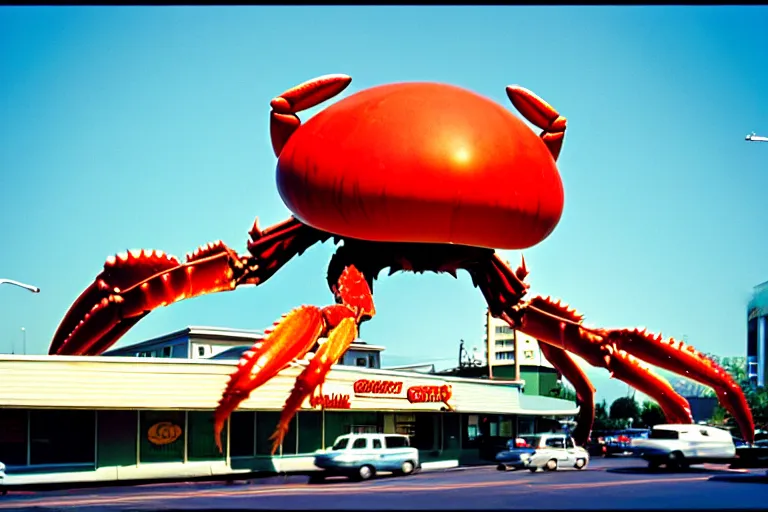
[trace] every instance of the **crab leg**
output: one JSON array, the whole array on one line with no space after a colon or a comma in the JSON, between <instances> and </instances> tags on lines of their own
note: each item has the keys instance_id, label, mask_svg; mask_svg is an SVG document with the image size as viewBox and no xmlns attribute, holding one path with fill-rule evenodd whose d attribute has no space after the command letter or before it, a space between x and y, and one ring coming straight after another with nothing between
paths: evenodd
<instances>
[{"instance_id":1,"label":"crab leg","mask_svg":"<svg viewBox=\"0 0 768 512\"><path fill-rule=\"evenodd\" d=\"M592 365L606 368L617 378L642 391L658 402L670 422L689 423L693 422L687 401L676 393L666 380L652 373L634 355L648 363L682 375L714 388L723 406L735 417L745 441L752 442L754 438L754 426L750 409L741 390L728 373L703 355L672 340L665 340L659 335L652 335L644 331L615 329L589 329L582 325L583 317L565 306L537 296L529 302L518 307L518 312L522 313L520 330L544 342L579 355ZM559 332L565 323L564 333Z\"/></svg>"},{"instance_id":2,"label":"crab leg","mask_svg":"<svg viewBox=\"0 0 768 512\"><path fill-rule=\"evenodd\" d=\"M345 267L338 281L336 299L340 304L319 308L315 306L302 306L285 315L263 341L258 342L248 351L244 353L238 364L237 370L232 374L214 415L214 430L217 447L222 451L220 436L227 418L256 389L271 379L293 361L304 358L323 336L328 338L311 358L310 365L299 375L295 386L285 405L278 428L274 437L277 446L279 446L293 416L305 399L324 379L332 364L336 362L356 336L358 323L372 317L375 313L371 292L364 276L353 266Z\"/></svg>"},{"instance_id":3,"label":"crab leg","mask_svg":"<svg viewBox=\"0 0 768 512\"><path fill-rule=\"evenodd\" d=\"M754 442L754 423L751 411L741 388L727 371L692 347L673 339L665 339L660 335L637 329L616 329L616 330L601 331L606 340L618 347L653 365L663 368L710 387L715 391L720 403L735 419L745 440L749 443Z\"/></svg>"},{"instance_id":4,"label":"crab leg","mask_svg":"<svg viewBox=\"0 0 768 512\"><path fill-rule=\"evenodd\" d=\"M566 126L566 118L562 116L546 102L534 93L520 86L513 85L506 88L507 95L512 103L525 118L544 131L539 135L550 151L554 159L557 160L562 147Z\"/></svg>"},{"instance_id":5,"label":"crab leg","mask_svg":"<svg viewBox=\"0 0 768 512\"><path fill-rule=\"evenodd\" d=\"M328 338L320 346L310 361L308 365L297 378L295 385L284 406L277 428L270 438L273 442L272 454L276 453L290 427L290 422L305 401L324 381L333 364L337 363L358 335L358 329L354 318L350 316L342 319L338 325L329 331Z\"/></svg>"},{"instance_id":6,"label":"crab leg","mask_svg":"<svg viewBox=\"0 0 768 512\"><path fill-rule=\"evenodd\" d=\"M580 446L584 446L588 441L592 429L595 413L594 388L584 372L565 350L546 343L539 342L538 344L544 357L574 386L579 404L579 412L576 420L577 425L572 434L575 443Z\"/></svg>"},{"instance_id":7,"label":"crab leg","mask_svg":"<svg viewBox=\"0 0 768 512\"><path fill-rule=\"evenodd\" d=\"M220 241L200 247L183 262L160 251L144 250L132 251L108 258L103 270L94 281L76 300L65 315L54 336L49 349L49 354L97 355L110 347L144 316L156 308L199 295L232 290L243 284L260 285L294 256L301 253L316 242L323 241L331 236L315 230L292 218L263 231L254 223L248 248L251 255L241 256Z\"/></svg>"},{"instance_id":8,"label":"crab leg","mask_svg":"<svg viewBox=\"0 0 768 512\"><path fill-rule=\"evenodd\" d=\"M335 96L345 89L351 82L351 77L339 74L334 74L323 76L307 81L284 92L271 101L270 130L274 154L279 157L284 145L296 129L300 126L301 122L296 113L313 107Z\"/></svg>"}]
</instances>

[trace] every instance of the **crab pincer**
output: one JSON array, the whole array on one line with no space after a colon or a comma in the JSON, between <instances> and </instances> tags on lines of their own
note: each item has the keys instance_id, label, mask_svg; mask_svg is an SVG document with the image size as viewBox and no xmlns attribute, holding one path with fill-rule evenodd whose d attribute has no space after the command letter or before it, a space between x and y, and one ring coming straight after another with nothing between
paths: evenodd
<instances>
[{"instance_id":1,"label":"crab pincer","mask_svg":"<svg viewBox=\"0 0 768 512\"><path fill-rule=\"evenodd\" d=\"M250 350L245 352L239 362L237 370L233 373L214 414L214 433L217 447L222 453L221 433L228 417L253 391L267 382L293 362L307 357L311 362L297 379L296 384L285 405L277 431L273 437L276 442L273 453L279 446L292 418L303 402L324 380L331 366L337 362L357 336L359 323L373 317L375 313L371 291L365 278L354 266L347 266L339 278L335 293L338 304L321 308L307 305L296 308L282 318L264 340L257 342ZM310 355L310 351L321 338L328 338L319 345L318 353Z\"/></svg>"}]
</instances>

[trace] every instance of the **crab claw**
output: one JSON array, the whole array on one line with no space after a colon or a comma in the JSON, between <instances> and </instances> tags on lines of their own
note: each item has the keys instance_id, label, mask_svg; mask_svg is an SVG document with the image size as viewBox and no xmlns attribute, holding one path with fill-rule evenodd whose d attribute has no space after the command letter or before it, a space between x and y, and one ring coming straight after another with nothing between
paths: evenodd
<instances>
[{"instance_id":1,"label":"crab claw","mask_svg":"<svg viewBox=\"0 0 768 512\"><path fill-rule=\"evenodd\" d=\"M103 271L72 305L56 331L49 350L49 354L86 355L96 355L110 347L131 327L153 309L187 298L209 293L234 289L236 285L233 270L240 263L237 254L219 241L203 246L187 257L187 262L181 263L176 257L152 250L134 250L107 258Z\"/></svg>"},{"instance_id":2,"label":"crab claw","mask_svg":"<svg viewBox=\"0 0 768 512\"><path fill-rule=\"evenodd\" d=\"M507 95L512 103L525 118L544 131L539 135L556 161L561 151L567 122L566 118L562 116L548 103L529 90L517 85L513 85L506 88Z\"/></svg>"},{"instance_id":3,"label":"crab claw","mask_svg":"<svg viewBox=\"0 0 768 512\"><path fill-rule=\"evenodd\" d=\"M277 428L270 438L273 442L272 454L276 453L289 429L291 420L307 398L313 394L316 388L322 384L332 365L338 361L359 333L354 318L344 318L337 327L331 330L327 339L321 345L305 369L298 377L295 385L284 406Z\"/></svg>"},{"instance_id":4,"label":"crab claw","mask_svg":"<svg viewBox=\"0 0 768 512\"><path fill-rule=\"evenodd\" d=\"M238 370L232 375L214 414L214 431L216 445L222 453L221 433L228 417L249 396L252 391L265 383L276 375L295 359L303 358L315 344L325 327L322 310L314 306L302 306L288 313L265 339L254 344L252 348L244 353L238 363Z\"/></svg>"},{"instance_id":5,"label":"crab claw","mask_svg":"<svg viewBox=\"0 0 768 512\"><path fill-rule=\"evenodd\" d=\"M214 430L216 446L223 453L221 433L228 417L252 392L275 376L290 363L307 355L322 337L326 337L307 368L301 373L286 403L274 437L273 453L279 446L289 427L290 420L299 409L304 401L324 379L331 366L339 359L357 335L357 327L361 321L372 318L375 313L370 289L364 276L353 266L347 266L339 277L335 293L339 304L319 308L315 306L302 306L285 315L268 336L245 353L238 363L238 368L232 376L214 413Z\"/></svg>"}]
</instances>

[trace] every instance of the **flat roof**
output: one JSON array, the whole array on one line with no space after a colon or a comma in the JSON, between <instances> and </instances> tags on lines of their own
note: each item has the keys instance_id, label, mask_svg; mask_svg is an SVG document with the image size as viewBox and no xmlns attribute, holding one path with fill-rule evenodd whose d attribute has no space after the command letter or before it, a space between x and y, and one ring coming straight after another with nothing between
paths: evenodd
<instances>
[{"instance_id":1,"label":"flat roof","mask_svg":"<svg viewBox=\"0 0 768 512\"><path fill-rule=\"evenodd\" d=\"M132 410L214 410L220 400L221 394L237 365L236 361L219 360L159 358L29 355L0 355L0 374L2 378L0 389L1 407L24 408L127 409ZM351 410L404 412L427 411L437 412L445 410L444 404L428 400L411 401L409 392L425 387L451 385L453 406L458 412L476 414L510 414L572 416L579 411L572 402L547 397L532 401L520 393L521 381L495 381L333 365L323 385L323 393L347 395L351 400ZM307 365L305 360L288 366L253 393L239 406L238 410L281 410L299 375ZM361 380L394 381L396 391L385 394L355 390L355 383ZM313 408L305 404L302 409Z\"/></svg>"}]
</instances>

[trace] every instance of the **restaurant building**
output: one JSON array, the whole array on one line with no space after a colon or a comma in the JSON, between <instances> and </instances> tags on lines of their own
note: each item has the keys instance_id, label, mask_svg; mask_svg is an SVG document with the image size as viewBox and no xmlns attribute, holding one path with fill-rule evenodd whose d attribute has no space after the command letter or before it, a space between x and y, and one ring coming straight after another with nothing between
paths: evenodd
<instances>
[{"instance_id":1,"label":"restaurant building","mask_svg":"<svg viewBox=\"0 0 768 512\"><path fill-rule=\"evenodd\" d=\"M0 459L8 468L0 486L11 487L24 484L155 479L179 479L270 472L306 472L315 470L312 453L330 446L338 435L353 432L401 433L411 436L412 444L420 450L422 462L452 466L482 462L482 449L548 424L546 418L572 417L578 411L571 401L522 395L519 382L454 378L366 368L334 366L324 384L322 398L308 399L295 418L278 455L270 456L270 439L283 405L302 367L289 367L250 396L231 417L223 435L225 453L219 454L213 442L212 413L237 361L163 358L1 355L0 360Z\"/></svg>"}]
</instances>

